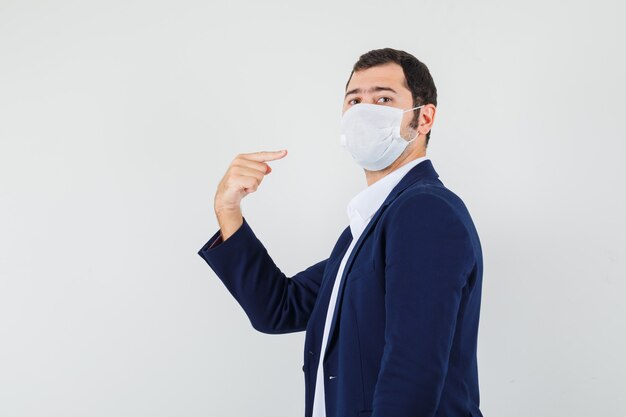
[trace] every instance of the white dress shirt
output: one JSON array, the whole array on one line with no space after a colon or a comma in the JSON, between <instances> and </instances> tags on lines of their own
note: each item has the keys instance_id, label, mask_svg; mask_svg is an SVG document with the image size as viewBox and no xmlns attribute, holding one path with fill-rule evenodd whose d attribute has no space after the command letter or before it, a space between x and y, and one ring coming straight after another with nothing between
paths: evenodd
<instances>
[{"instance_id":1,"label":"white dress shirt","mask_svg":"<svg viewBox=\"0 0 626 417\"><path fill-rule=\"evenodd\" d=\"M322 362L326 346L336 302L341 277L346 263L355 245L374 213L378 210L389 194L409 170L429 157L424 156L411 161L391 172L363 190L351 199L347 207L347 211L352 236L352 240L341 262L334 284L326 317L322 342L323 347L320 351L313 406L313 417L326 417L324 394L324 379ZM329 379L336 377L330 374Z\"/></svg>"}]
</instances>

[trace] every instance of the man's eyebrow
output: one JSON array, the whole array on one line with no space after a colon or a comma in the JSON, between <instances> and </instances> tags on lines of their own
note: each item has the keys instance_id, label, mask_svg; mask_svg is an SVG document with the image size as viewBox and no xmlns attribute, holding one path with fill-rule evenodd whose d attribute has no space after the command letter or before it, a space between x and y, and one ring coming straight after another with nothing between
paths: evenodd
<instances>
[{"instance_id":1,"label":"man's eyebrow","mask_svg":"<svg viewBox=\"0 0 626 417\"><path fill-rule=\"evenodd\" d=\"M393 89L389 87L383 86L374 86L369 89L369 91L373 92L384 91L390 91L394 93L394 95L398 93ZM352 90L351 90L346 93L344 98L351 94L361 93L363 89L357 88Z\"/></svg>"}]
</instances>

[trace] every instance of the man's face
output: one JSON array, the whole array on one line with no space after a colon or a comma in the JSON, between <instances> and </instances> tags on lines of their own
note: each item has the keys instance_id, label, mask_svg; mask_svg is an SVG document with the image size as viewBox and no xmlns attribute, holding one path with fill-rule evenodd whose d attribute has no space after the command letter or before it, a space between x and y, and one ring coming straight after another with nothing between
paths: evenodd
<instances>
[{"instance_id":1,"label":"man's face","mask_svg":"<svg viewBox=\"0 0 626 417\"><path fill-rule=\"evenodd\" d=\"M360 103L367 103L397 107L405 110L414 107L411 93L409 89L404 86L405 77L401 66L395 63L389 63L354 72L349 82L344 100L342 113L354 105ZM404 112L401 125L401 136L407 140L413 139L418 132L410 126L415 114L420 109Z\"/></svg>"}]
</instances>

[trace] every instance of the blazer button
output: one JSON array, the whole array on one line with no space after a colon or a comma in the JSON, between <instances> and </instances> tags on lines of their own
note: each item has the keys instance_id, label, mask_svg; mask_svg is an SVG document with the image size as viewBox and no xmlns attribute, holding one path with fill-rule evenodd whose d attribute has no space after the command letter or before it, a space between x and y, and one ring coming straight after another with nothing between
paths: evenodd
<instances>
[{"instance_id":1,"label":"blazer button","mask_svg":"<svg viewBox=\"0 0 626 417\"><path fill-rule=\"evenodd\" d=\"M302 367L302 371L306 370L304 368L304 364Z\"/></svg>"}]
</instances>

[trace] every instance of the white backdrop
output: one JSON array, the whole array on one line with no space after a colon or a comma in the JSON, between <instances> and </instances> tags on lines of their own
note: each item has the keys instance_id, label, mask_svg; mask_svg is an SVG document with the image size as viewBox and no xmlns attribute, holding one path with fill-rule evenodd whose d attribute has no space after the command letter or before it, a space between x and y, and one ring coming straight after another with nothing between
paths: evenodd
<instances>
[{"instance_id":1,"label":"white backdrop","mask_svg":"<svg viewBox=\"0 0 626 417\"><path fill-rule=\"evenodd\" d=\"M347 226L346 203L366 185L363 173L339 145L339 120L345 83L359 54L387 46L413 53L430 68L439 92L439 104L428 153L443 182L466 202L482 239L485 267L479 339L480 403L484 416L625 416L626 318L625 135L626 59L623 3L604 1L463 2L459 1L332 2L256 1L0 1L0 415L4 417L165 416L302 416L304 411L303 332L278 336L256 332L235 300L196 252L218 228L212 207L216 186L236 153L288 148L289 156L277 161L257 192L243 199L244 215L281 269L290 276L328 256L340 232Z\"/></svg>"}]
</instances>

